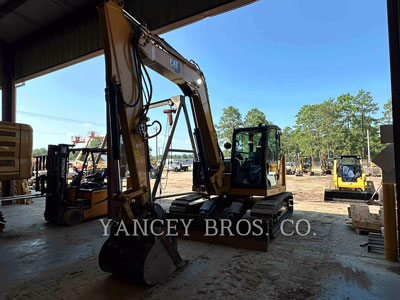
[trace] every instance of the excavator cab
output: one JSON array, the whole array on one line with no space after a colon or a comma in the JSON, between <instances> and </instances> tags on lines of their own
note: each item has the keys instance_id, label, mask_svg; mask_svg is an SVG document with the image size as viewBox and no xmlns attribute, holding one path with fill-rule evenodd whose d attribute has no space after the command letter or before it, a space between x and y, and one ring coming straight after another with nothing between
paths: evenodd
<instances>
[{"instance_id":1,"label":"excavator cab","mask_svg":"<svg viewBox=\"0 0 400 300\"><path fill-rule=\"evenodd\" d=\"M232 171L231 180L231 188L252 189L266 190L279 185L281 172L281 163L280 144L281 132L278 126L272 125L267 125L258 127L242 128L238 128L234 130L233 137L233 141L231 159L231 167Z\"/></svg>"}]
</instances>

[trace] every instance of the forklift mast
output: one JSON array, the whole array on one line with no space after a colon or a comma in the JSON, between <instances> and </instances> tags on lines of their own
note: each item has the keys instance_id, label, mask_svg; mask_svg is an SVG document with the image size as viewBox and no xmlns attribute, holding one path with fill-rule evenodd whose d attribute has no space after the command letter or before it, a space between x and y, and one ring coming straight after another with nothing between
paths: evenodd
<instances>
[{"instance_id":1,"label":"forklift mast","mask_svg":"<svg viewBox=\"0 0 400 300\"><path fill-rule=\"evenodd\" d=\"M46 195L45 220L56 223L60 223L63 216L63 210L62 208L66 203L68 199L67 190L67 177L69 157L69 145L63 144L58 145L49 145L48 148L46 186Z\"/></svg>"}]
</instances>

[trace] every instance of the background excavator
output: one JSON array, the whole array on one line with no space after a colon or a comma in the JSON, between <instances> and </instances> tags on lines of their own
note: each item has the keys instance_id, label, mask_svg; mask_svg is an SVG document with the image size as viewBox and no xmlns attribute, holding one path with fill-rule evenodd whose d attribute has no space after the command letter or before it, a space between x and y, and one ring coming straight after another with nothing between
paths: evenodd
<instances>
[{"instance_id":1,"label":"background excavator","mask_svg":"<svg viewBox=\"0 0 400 300\"><path fill-rule=\"evenodd\" d=\"M297 154L296 163L296 168L295 175L298 176L303 176L304 166L304 162L303 157L299 154Z\"/></svg>"},{"instance_id":2,"label":"background excavator","mask_svg":"<svg viewBox=\"0 0 400 300\"><path fill-rule=\"evenodd\" d=\"M321 171L323 175L329 174L333 174L332 173L334 162L334 160L330 158L326 158L324 154L322 154L321 157Z\"/></svg>"},{"instance_id":3,"label":"background excavator","mask_svg":"<svg viewBox=\"0 0 400 300\"><path fill-rule=\"evenodd\" d=\"M291 192L286 192L285 161L280 149L281 130L275 125L261 125L257 127L234 129L231 145L226 143L226 148L231 148L231 157L225 159L219 147L212 117L205 77L196 63L186 59L166 42L128 15L118 3L110 1L99 6L99 21L103 33L106 68L106 94L109 138L111 142L108 149L113 165L120 165L120 134L122 138L129 170L129 189L108 195L110 202L118 208L118 217L112 222L110 235L100 251L99 262L101 269L119 276L152 284L162 282L183 264L177 249L176 237L166 234L166 217L177 219L196 219L188 231L202 234L205 219L221 220L228 219L240 229L243 220L259 219L266 234L256 239L256 248L265 250L270 236L274 236L281 221L290 216L293 210L293 198ZM186 97L190 99L193 115L195 143L199 159L193 163L193 193L173 201L167 215L152 195L149 176L150 161L148 147L148 128L158 121L151 123L147 115L151 101L152 87L146 67L150 68L179 86ZM156 220L160 220L154 229L158 234L147 235L142 232L133 235L138 224L146 228ZM110 171L107 175L109 182L120 182L119 173ZM252 244L253 236L249 235L241 245ZM234 231L234 239L239 238Z\"/></svg>"}]
</instances>

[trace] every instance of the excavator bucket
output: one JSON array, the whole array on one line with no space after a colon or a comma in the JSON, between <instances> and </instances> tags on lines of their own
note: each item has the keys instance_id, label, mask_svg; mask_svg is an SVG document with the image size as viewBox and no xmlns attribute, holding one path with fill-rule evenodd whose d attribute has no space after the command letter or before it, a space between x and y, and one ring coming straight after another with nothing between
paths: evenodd
<instances>
[{"instance_id":1,"label":"excavator bucket","mask_svg":"<svg viewBox=\"0 0 400 300\"><path fill-rule=\"evenodd\" d=\"M132 282L141 283L148 285L155 285L163 282L173 273L184 264L177 250L177 243L176 239L166 235L166 231L165 224L155 228L151 231L148 227L145 231L149 234L143 234L143 231L139 234L135 233L133 225L126 225L127 235L125 230L123 234L117 229L121 229L121 220L112 224L110 236L101 249L99 256L99 263L100 267L103 271L111 273L116 276ZM156 213L157 219L165 221L165 216L161 207L156 204L152 204L150 209L146 208L146 211L141 211L140 215L148 216ZM137 219L143 224L144 219Z\"/></svg>"}]
</instances>

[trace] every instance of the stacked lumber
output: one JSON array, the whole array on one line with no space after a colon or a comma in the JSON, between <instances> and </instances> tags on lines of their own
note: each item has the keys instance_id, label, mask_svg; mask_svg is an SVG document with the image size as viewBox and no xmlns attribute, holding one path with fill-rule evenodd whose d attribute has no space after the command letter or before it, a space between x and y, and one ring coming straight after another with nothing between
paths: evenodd
<instances>
[{"instance_id":1,"label":"stacked lumber","mask_svg":"<svg viewBox=\"0 0 400 300\"><path fill-rule=\"evenodd\" d=\"M350 223L353 227L357 234L367 234L370 232L376 232L380 233L383 226L383 212L381 207L378 214L370 212L368 205L356 204L351 204L348 208L348 212L350 220L349 224Z\"/></svg>"}]
</instances>

